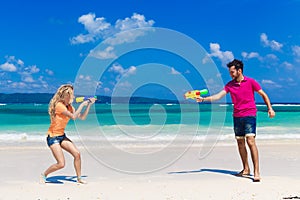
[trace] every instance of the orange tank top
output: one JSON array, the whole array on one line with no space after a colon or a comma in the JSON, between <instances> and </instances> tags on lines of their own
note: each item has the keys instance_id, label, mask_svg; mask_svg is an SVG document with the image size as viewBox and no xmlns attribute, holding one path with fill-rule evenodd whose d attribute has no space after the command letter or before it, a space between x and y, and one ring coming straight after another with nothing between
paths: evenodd
<instances>
[{"instance_id":1,"label":"orange tank top","mask_svg":"<svg viewBox=\"0 0 300 200\"><path fill-rule=\"evenodd\" d=\"M74 108L70 105L71 106L66 106L66 105L60 102L58 102L55 107L55 116L51 121L50 127L49 127L48 131L48 135L51 137L64 135L65 131L65 128L70 119L69 117L63 114L63 112L68 110L69 111L72 113L74 112Z\"/></svg>"}]
</instances>

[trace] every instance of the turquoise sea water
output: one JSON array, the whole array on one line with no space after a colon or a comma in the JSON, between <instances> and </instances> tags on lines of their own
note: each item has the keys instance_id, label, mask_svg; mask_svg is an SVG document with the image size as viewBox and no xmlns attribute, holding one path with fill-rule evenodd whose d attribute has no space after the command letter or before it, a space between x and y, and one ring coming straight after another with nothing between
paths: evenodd
<instances>
[{"instance_id":1,"label":"turquoise sea water","mask_svg":"<svg viewBox=\"0 0 300 200\"><path fill-rule=\"evenodd\" d=\"M133 104L129 105L121 104L112 105L108 104L96 104L92 109L86 121L70 121L66 129L66 133L70 136L76 137L81 136L93 138L94 137L102 137L121 140L125 141L134 138L140 140L154 139L155 140L167 140L179 136L195 136L200 139L208 134L216 134L222 139L233 138L232 123L232 104L144 104ZM40 141L44 140L49 124L49 117L47 112L48 104L0 104L0 143L20 141ZM276 117L273 119L269 119L264 105L257 105L258 111L257 118L258 128L257 130L258 138L265 139L285 139L300 138L300 105L291 104L276 104L272 106L276 112Z\"/></svg>"}]
</instances>

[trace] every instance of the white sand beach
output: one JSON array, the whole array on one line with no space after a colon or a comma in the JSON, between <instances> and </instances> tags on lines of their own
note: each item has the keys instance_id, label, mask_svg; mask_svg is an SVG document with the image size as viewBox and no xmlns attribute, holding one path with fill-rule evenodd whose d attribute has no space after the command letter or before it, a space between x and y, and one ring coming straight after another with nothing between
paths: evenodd
<instances>
[{"instance_id":1,"label":"white sand beach","mask_svg":"<svg viewBox=\"0 0 300 200\"><path fill-rule=\"evenodd\" d=\"M81 199L110 200L126 199L135 200L173 200L226 199L230 200L255 199L267 200L300 198L300 141L263 141L257 140L260 155L261 175L262 180L258 183L253 182L251 177L237 177L231 174L241 171L241 164L235 142L224 144L218 143L209 155L199 160L199 146L193 145L182 157L163 169L151 173L133 174L123 173L105 166L98 161L82 146L78 143L82 156L82 173L84 178L88 183L84 185L78 185L74 180L74 172L71 155L65 154L67 167L49 175L47 184L39 184L39 174L54 161L50 151L45 144L30 144L26 142L17 144L0 144L0 153L1 161L0 165L1 175L0 199L37 199L41 200L54 199L83 200ZM126 162L120 155L113 153L110 148L99 148L100 152ZM183 150L179 147L169 150L174 152ZM158 157L157 162L159 163L168 158ZM128 165L142 165L142 163L124 163Z\"/></svg>"}]
</instances>

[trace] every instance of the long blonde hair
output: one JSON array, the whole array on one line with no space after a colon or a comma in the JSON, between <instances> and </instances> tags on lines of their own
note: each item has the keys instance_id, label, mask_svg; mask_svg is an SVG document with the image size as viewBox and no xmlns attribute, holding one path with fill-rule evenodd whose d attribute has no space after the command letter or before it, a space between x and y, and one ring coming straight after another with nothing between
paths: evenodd
<instances>
[{"instance_id":1,"label":"long blonde hair","mask_svg":"<svg viewBox=\"0 0 300 200\"><path fill-rule=\"evenodd\" d=\"M64 84L66 85L61 85L57 90L57 91L54 95L50 101L48 109L48 113L49 113L51 121L55 116L55 108L57 103L59 102L63 102L64 99L66 95L74 96L73 95L73 86L69 84ZM71 98L69 104L71 105L73 98Z\"/></svg>"}]
</instances>

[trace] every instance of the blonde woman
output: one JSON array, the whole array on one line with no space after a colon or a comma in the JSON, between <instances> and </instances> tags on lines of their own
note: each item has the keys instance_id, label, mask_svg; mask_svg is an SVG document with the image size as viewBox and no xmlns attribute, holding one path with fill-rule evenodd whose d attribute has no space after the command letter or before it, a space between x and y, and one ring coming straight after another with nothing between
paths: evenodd
<instances>
[{"instance_id":1,"label":"blonde woman","mask_svg":"<svg viewBox=\"0 0 300 200\"><path fill-rule=\"evenodd\" d=\"M82 102L76 111L72 105L74 97L73 86L68 84L60 86L50 102L48 111L50 116L51 122L48 132L47 139L47 143L53 155L57 162L44 171L41 175L40 182L45 184L46 180L46 177L51 173L63 168L65 165L65 160L63 150L69 152L74 158L74 167L76 172L77 178L77 183L85 183L81 178L81 159L80 152L71 140L66 136L65 132L65 128L69 120L72 119L74 120L78 118L82 120L85 120L89 112L91 105L95 102L95 98L90 98L89 100ZM82 114L82 112L85 105L87 107Z\"/></svg>"}]
</instances>

